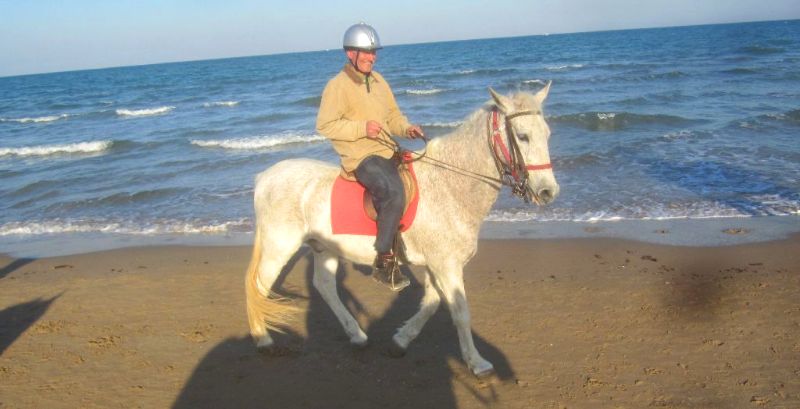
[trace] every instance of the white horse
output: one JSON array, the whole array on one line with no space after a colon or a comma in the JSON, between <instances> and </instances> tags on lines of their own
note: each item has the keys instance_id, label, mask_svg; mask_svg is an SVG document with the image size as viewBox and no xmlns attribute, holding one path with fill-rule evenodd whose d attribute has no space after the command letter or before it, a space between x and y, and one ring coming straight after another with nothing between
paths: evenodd
<instances>
[{"instance_id":1,"label":"white horse","mask_svg":"<svg viewBox=\"0 0 800 409\"><path fill-rule=\"evenodd\" d=\"M463 359L475 375L484 376L493 373L493 365L481 356L474 345L463 279L463 267L476 253L480 226L495 201L503 185L511 185L517 195L541 205L553 201L560 191L550 165L548 145L550 130L540 108L550 88L550 82L536 94L522 93L507 97L490 90L492 99L449 135L431 140L414 164L420 195L415 222L402 235L410 264L427 267L420 310L393 335L394 346L403 352L438 308L441 298L445 300L457 329ZM337 295L335 274L341 257L358 264L371 264L376 254L373 247L374 236L334 235L331 229L331 190L340 168L328 163L306 159L290 159L278 163L257 176L254 194L256 221L253 253L246 277L247 309L251 334L258 348L270 348L274 341L266 330L285 325L293 307L270 296L272 287L284 266L305 242L312 248L314 260L313 284L333 311L354 345L366 346L367 336Z\"/></svg>"}]
</instances>

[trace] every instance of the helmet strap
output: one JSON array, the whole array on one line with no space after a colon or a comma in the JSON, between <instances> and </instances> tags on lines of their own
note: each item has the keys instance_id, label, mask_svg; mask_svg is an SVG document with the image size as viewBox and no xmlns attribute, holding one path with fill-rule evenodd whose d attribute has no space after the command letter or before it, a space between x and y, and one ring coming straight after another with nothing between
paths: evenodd
<instances>
[{"instance_id":1,"label":"helmet strap","mask_svg":"<svg viewBox=\"0 0 800 409\"><path fill-rule=\"evenodd\" d=\"M362 72L359 68L357 64L357 62L361 52L361 50L357 49L355 49L356 53L355 58L351 59L350 60L351 65L355 68L356 71L364 75L365 77L365 82L368 94L369 92L370 94L370 78L371 72Z\"/></svg>"}]
</instances>

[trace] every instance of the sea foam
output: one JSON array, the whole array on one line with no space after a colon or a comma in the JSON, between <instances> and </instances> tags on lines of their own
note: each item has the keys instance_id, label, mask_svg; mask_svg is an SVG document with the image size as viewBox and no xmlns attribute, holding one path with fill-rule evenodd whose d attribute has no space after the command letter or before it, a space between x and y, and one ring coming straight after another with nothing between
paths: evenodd
<instances>
[{"instance_id":1,"label":"sea foam","mask_svg":"<svg viewBox=\"0 0 800 409\"><path fill-rule=\"evenodd\" d=\"M431 89L414 89L406 90L405 92L406 94L415 95L432 95L444 92L446 90L442 89L435 88Z\"/></svg>"},{"instance_id":2,"label":"sea foam","mask_svg":"<svg viewBox=\"0 0 800 409\"><path fill-rule=\"evenodd\" d=\"M219 101L215 102L207 102L202 105L207 108L216 107L231 107L235 106L239 104L239 101Z\"/></svg>"},{"instance_id":3,"label":"sea foam","mask_svg":"<svg viewBox=\"0 0 800 409\"><path fill-rule=\"evenodd\" d=\"M126 222L119 222L99 220L62 220L58 219L47 221L13 222L0 226L0 237L7 236L33 236L55 234L78 233L103 233L146 236L168 234L218 234L239 231L244 231L252 228L252 223L247 219L243 218L238 220L214 222L167 220L158 221L143 225L139 225Z\"/></svg>"},{"instance_id":4,"label":"sea foam","mask_svg":"<svg viewBox=\"0 0 800 409\"><path fill-rule=\"evenodd\" d=\"M0 148L0 157L7 156L45 156L65 154L93 154L103 152L107 150L113 145L113 141L106 140L96 141L57 145L43 145L22 147Z\"/></svg>"},{"instance_id":5,"label":"sea foam","mask_svg":"<svg viewBox=\"0 0 800 409\"><path fill-rule=\"evenodd\" d=\"M63 114L59 115L55 115L38 117L12 118L0 118L0 122L6 122L29 123L44 123L56 121L62 119L68 118L71 115L67 114Z\"/></svg>"},{"instance_id":6,"label":"sea foam","mask_svg":"<svg viewBox=\"0 0 800 409\"><path fill-rule=\"evenodd\" d=\"M217 140L191 140L191 144L202 147L209 148L217 148L237 150L254 150L278 147L283 145L311 143L319 142L325 140L324 136L314 135L280 134L278 135L268 135L245 138L236 138Z\"/></svg>"},{"instance_id":7,"label":"sea foam","mask_svg":"<svg viewBox=\"0 0 800 409\"><path fill-rule=\"evenodd\" d=\"M117 115L125 117L137 117L157 115L166 113L171 111L176 108L173 106L161 106L163 107L144 109L135 110L123 109L117 109L116 112Z\"/></svg>"}]
</instances>

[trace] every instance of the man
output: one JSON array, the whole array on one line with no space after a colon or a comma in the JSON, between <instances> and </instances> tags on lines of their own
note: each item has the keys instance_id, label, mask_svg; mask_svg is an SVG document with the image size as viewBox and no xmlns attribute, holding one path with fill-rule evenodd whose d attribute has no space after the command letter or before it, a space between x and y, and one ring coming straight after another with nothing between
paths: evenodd
<instances>
[{"instance_id":1,"label":"man","mask_svg":"<svg viewBox=\"0 0 800 409\"><path fill-rule=\"evenodd\" d=\"M360 182L372 196L377 214L377 235L374 246L377 253L373 267L373 277L396 291L404 289L410 281L396 269L396 257L392 251L393 243L403 211L405 197L396 162L392 159L396 145L389 135L397 135L411 138L424 137L422 130L419 126L410 124L398 107L390 86L378 72L372 71L377 57L377 50L382 49L377 32L369 25L362 23L349 27L344 34L343 46L348 61L340 72L328 82L323 92L316 125L317 131L331 140L334 148L341 157L342 177Z\"/></svg>"}]
</instances>

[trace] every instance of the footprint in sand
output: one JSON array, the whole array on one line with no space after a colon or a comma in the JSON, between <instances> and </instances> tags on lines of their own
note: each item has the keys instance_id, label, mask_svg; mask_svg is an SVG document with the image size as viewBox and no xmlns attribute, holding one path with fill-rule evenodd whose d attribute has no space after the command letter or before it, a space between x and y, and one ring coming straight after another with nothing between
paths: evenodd
<instances>
[{"instance_id":1,"label":"footprint in sand","mask_svg":"<svg viewBox=\"0 0 800 409\"><path fill-rule=\"evenodd\" d=\"M746 234L750 232L750 230L742 228L729 228L722 231L724 233L732 235Z\"/></svg>"}]
</instances>

